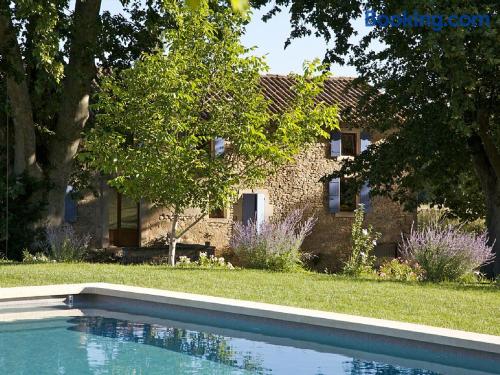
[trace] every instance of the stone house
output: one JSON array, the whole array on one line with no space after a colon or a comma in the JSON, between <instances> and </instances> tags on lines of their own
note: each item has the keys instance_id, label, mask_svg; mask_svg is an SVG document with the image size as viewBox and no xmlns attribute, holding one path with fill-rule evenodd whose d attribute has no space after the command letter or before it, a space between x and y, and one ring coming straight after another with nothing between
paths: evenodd
<instances>
[{"instance_id":1,"label":"stone house","mask_svg":"<svg viewBox=\"0 0 500 375\"><path fill-rule=\"evenodd\" d=\"M353 211L358 203L363 203L367 209L366 219L382 236L376 250L376 256L395 256L397 244L403 232L408 232L416 214L406 212L397 204L386 198L370 197L368 185L364 186L358 194L349 192L343 179L335 179L325 184L319 179L339 166L339 160L354 157L361 152L372 142L377 142L384 138L381 134L370 134L363 130L341 122L341 132L334 133L329 141L320 139L297 156L294 162L287 165L271 176L258 188L240 190L238 199L231 207L212 212L195 226L181 239L181 243L202 244L209 242L220 252L227 248L234 222L255 218L259 220L282 216L297 207L307 206L310 214L316 215L318 220L311 235L305 241L303 249L316 255L315 264L317 269L337 270L348 255ZM160 243L170 229L170 213L165 209L150 206L147 202L134 202L110 188L103 181L99 181L99 198L90 193L76 203L68 194L66 205L66 220L72 223L78 232L90 233L93 237L95 246L100 248L113 247L148 247ZM329 104L338 104L340 109L355 108L360 91L349 86L352 78L331 78L326 83L320 99ZM286 76L264 75L261 82L265 96L271 100L271 110L279 112L292 96L292 81ZM198 213L195 209L184 213L181 219L181 226L188 225ZM212 146L215 153L224 148L223 139L216 139Z\"/></svg>"}]
</instances>

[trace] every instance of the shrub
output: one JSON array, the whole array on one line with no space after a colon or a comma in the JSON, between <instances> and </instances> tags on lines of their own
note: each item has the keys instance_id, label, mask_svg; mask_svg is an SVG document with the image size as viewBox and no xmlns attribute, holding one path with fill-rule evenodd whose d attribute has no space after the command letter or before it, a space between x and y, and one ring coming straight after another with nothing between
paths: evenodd
<instances>
[{"instance_id":1,"label":"shrub","mask_svg":"<svg viewBox=\"0 0 500 375\"><path fill-rule=\"evenodd\" d=\"M28 250L24 249L22 255L23 253L23 263L46 263L50 262L50 259L42 252L38 252L34 254L31 254Z\"/></svg>"},{"instance_id":2,"label":"shrub","mask_svg":"<svg viewBox=\"0 0 500 375\"><path fill-rule=\"evenodd\" d=\"M211 254L209 258L206 252L200 252L198 261L192 261L189 257L185 256L180 256L178 262L176 263L176 267L185 268L199 268L218 269L216 268L225 269L234 269L234 266L230 262L226 262L223 257L217 257Z\"/></svg>"},{"instance_id":3,"label":"shrub","mask_svg":"<svg viewBox=\"0 0 500 375\"><path fill-rule=\"evenodd\" d=\"M233 234L230 241L230 245L242 266L251 268L268 269L278 271L294 271L302 268L302 262L300 248L304 240L311 232L317 220L314 216L303 220L305 208L293 210L282 220L267 221L258 226L255 221L250 220L247 224L236 223L234 227Z\"/></svg>"},{"instance_id":4,"label":"shrub","mask_svg":"<svg viewBox=\"0 0 500 375\"><path fill-rule=\"evenodd\" d=\"M458 280L467 274L472 272L480 267L493 261L494 255L492 252L492 246L488 246L488 239L486 233L478 235L469 233L462 232L458 228L451 226L443 228L435 224L430 225L423 229L416 230L412 229L409 236L403 239L400 249L402 256L410 261L418 262L425 272L426 279L431 281Z\"/></svg>"},{"instance_id":5,"label":"shrub","mask_svg":"<svg viewBox=\"0 0 500 375\"><path fill-rule=\"evenodd\" d=\"M361 203L358 208L354 211L355 215L351 231L351 248L352 250L348 260L345 263L343 269L343 273L352 276L358 276L364 273L371 272L375 258L372 254L377 242L380 237L379 233L373 231L373 228L370 224L367 228L363 228L364 214L364 208Z\"/></svg>"},{"instance_id":6,"label":"shrub","mask_svg":"<svg viewBox=\"0 0 500 375\"><path fill-rule=\"evenodd\" d=\"M8 176L8 189L5 176L0 180L0 207L2 208L0 218L0 253L2 253L9 259L18 261L22 261L22 251L33 246L33 244L43 238L43 228L37 228L36 223L41 219L46 205L45 201L38 198L46 188L46 182L32 178L25 173L19 176L12 174ZM0 156L0 170L5 171L5 160ZM5 155L1 153L2 147L0 144L0 155ZM7 204L8 200L8 212L6 212ZM8 242L5 240L8 235Z\"/></svg>"},{"instance_id":7,"label":"shrub","mask_svg":"<svg viewBox=\"0 0 500 375\"><path fill-rule=\"evenodd\" d=\"M385 262L380 266L378 276L383 279L403 281L418 281L424 279L424 271L418 263L411 263L407 260L397 258Z\"/></svg>"},{"instance_id":8,"label":"shrub","mask_svg":"<svg viewBox=\"0 0 500 375\"><path fill-rule=\"evenodd\" d=\"M50 227L46 229L46 240L44 246L46 248L50 258L59 262L63 262L80 261L84 259L87 253L91 237L89 234L81 236L76 234L72 226L68 224L64 224L58 227Z\"/></svg>"},{"instance_id":9,"label":"shrub","mask_svg":"<svg viewBox=\"0 0 500 375\"><path fill-rule=\"evenodd\" d=\"M417 217L418 229L421 230L427 227L433 227L438 226L444 229L450 226L452 226L463 232L469 233L480 234L487 230L485 220L481 219L462 221L457 218L452 216L448 210L444 208L430 208L426 207L418 210Z\"/></svg>"}]
</instances>

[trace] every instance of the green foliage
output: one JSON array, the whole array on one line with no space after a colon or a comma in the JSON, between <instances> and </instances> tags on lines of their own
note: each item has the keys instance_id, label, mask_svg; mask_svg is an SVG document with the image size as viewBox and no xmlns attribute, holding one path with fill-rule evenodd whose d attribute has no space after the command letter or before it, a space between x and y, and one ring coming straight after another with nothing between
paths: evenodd
<instances>
[{"instance_id":1,"label":"green foliage","mask_svg":"<svg viewBox=\"0 0 500 375\"><path fill-rule=\"evenodd\" d=\"M231 270L235 268L230 262L226 262L223 257L217 257L213 255L209 257L206 252L200 252L198 261L192 261L189 257L181 256L176 264L176 267L185 268L195 268L218 269L227 269Z\"/></svg>"},{"instance_id":2,"label":"green foliage","mask_svg":"<svg viewBox=\"0 0 500 375\"><path fill-rule=\"evenodd\" d=\"M16 29L22 59L27 74L22 78L19 71L13 72L13 67L7 64L8 60L0 58L0 81L3 90L3 81L7 73L11 73L19 79L26 79L29 89L30 103L22 103L31 106L35 127L37 151L37 162L42 169L50 170L49 157L54 137L63 138L74 137L78 134L55 134L57 121L60 116L61 104L64 98L63 79L67 74L70 49L75 38L71 33L88 33L85 29L77 30L74 26L74 13L75 1L65 0L49 1L18 0L2 2L2 13L7 6L12 10L8 15ZM121 9L117 14L111 14L107 11L101 12L98 22L98 31L96 47L87 52L95 56L98 72L106 72L112 69L116 70L128 67L144 52L151 52L161 44L164 30L175 27L174 21L163 5L163 0L128 0L120 1ZM79 174L78 179L90 179L81 184L87 187L96 181L91 181L88 174ZM16 257L20 260L22 246L16 246Z\"/></svg>"},{"instance_id":3,"label":"green foliage","mask_svg":"<svg viewBox=\"0 0 500 375\"><path fill-rule=\"evenodd\" d=\"M27 250L23 250L22 255L22 262L25 263L46 263L50 262L50 260L47 256L47 255L42 252L38 252L34 254L32 254Z\"/></svg>"},{"instance_id":4,"label":"green foliage","mask_svg":"<svg viewBox=\"0 0 500 375\"><path fill-rule=\"evenodd\" d=\"M358 187L369 179L373 194L387 195L413 209L424 203L445 207L461 219L470 220L488 216L491 242L496 238L495 250L500 253L498 206L500 186L500 107L497 100L500 87L499 50L500 2L488 0L472 2L463 0L457 1L413 0L404 1L366 0L317 2L313 0L277 0L268 17L290 5L292 30L291 39L313 33L324 37L332 47L325 56L330 62L350 62L359 74L358 82L364 84L365 96L358 107L343 114L343 119L348 123L376 131L394 129L383 143L372 145L362 156L344 164L340 170L326 178L349 175ZM355 34L354 21L369 9L378 14L395 15L417 12L421 15L488 14L491 18L491 26L446 28L436 32L429 27L373 27L358 42L352 43ZM270 0L253 0L257 6L268 4ZM495 270L500 273L500 257L496 258ZM488 272L493 275L491 266Z\"/></svg>"},{"instance_id":5,"label":"green foliage","mask_svg":"<svg viewBox=\"0 0 500 375\"><path fill-rule=\"evenodd\" d=\"M451 226L463 232L476 234L478 235L484 233L486 230L485 220L480 218L470 221L462 221L452 215L448 209L442 209L425 207L421 207L417 212L417 217L418 229L423 229L429 227L440 226L438 227L446 228Z\"/></svg>"},{"instance_id":6,"label":"green foliage","mask_svg":"<svg viewBox=\"0 0 500 375\"><path fill-rule=\"evenodd\" d=\"M314 99L327 75L315 73L321 68L317 64L305 65L305 76L296 76L295 97L285 114L272 114L259 86L260 73L268 68L263 59L249 55L250 50L242 46L239 40L242 34L244 19L230 10L215 12L203 6L198 12L190 12L171 3L170 12L175 15L178 28L165 33L165 50L143 55L131 68L103 80L98 98L96 126L85 142L94 166L113 176L109 183L135 200L143 198L157 205L167 207L178 213L192 207L199 208L204 214L209 204L214 208L222 208L235 197L237 187L244 185L249 186L259 181L276 167L292 160L294 155L319 137L328 137L330 130L338 126L337 108L314 103ZM215 156L210 143L217 137L224 138L226 145L223 155Z\"/></svg>"},{"instance_id":7,"label":"green foliage","mask_svg":"<svg viewBox=\"0 0 500 375\"><path fill-rule=\"evenodd\" d=\"M351 253L343 268L343 273L352 276L358 276L364 273L371 273L375 258L372 254L376 245L376 241L380 238L380 233L374 232L372 227L370 224L367 228L363 228L364 214L364 209L361 203L358 208L354 212L354 220L351 231Z\"/></svg>"},{"instance_id":8,"label":"green foliage","mask_svg":"<svg viewBox=\"0 0 500 375\"><path fill-rule=\"evenodd\" d=\"M419 281L424 279L424 272L422 268L416 263L412 264L407 260L403 260L398 258L385 261L380 267L378 272L378 276L382 279L402 281Z\"/></svg>"},{"instance_id":9,"label":"green foliage","mask_svg":"<svg viewBox=\"0 0 500 375\"><path fill-rule=\"evenodd\" d=\"M2 207L2 211L0 215L0 252L6 255L9 259L22 260L22 250L31 247L33 243L40 239L43 234L41 229L37 229L35 225L41 218L42 213L45 207L43 201L33 199L35 195L40 194L45 187L45 183L36 180L25 174L16 177L13 174L9 176L9 182L8 189L4 178L0 180L0 207ZM7 200L8 198L8 211L6 216ZM0 159L1 169L4 170L3 165ZM6 240L8 237L8 248L6 248Z\"/></svg>"}]
</instances>

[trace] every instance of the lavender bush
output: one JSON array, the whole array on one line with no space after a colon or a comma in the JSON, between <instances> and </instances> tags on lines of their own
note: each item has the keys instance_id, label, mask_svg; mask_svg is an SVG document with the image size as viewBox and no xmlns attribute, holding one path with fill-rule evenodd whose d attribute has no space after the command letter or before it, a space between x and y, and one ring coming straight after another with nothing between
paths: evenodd
<instances>
[{"instance_id":1,"label":"lavender bush","mask_svg":"<svg viewBox=\"0 0 500 375\"><path fill-rule=\"evenodd\" d=\"M50 227L46 229L46 238L45 247L51 259L62 262L75 261L83 260L87 252L91 237L89 234L81 236L76 234L72 226L67 224L64 224L58 227Z\"/></svg>"},{"instance_id":2,"label":"lavender bush","mask_svg":"<svg viewBox=\"0 0 500 375\"><path fill-rule=\"evenodd\" d=\"M492 246L488 246L488 238L486 233L478 235L462 232L459 228L451 226L444 228L437 225L430 225L417 231L412 228L410 235L406 238L404 238L400 247L401 254L405 259L418 262L425 272L425 279L432 281L457 280L472 272L480 267L493 261L494 255L492 252Z\"/></svg>"},{"instance_id":3,"label":"lavender bush","mask_svg":"<svg viewBox=\"0 0 500 375\"><path fill-rule=\"evenodd\" d=\"M314 216L303 220L305 208L300 209L295 209L282 220L267 221L262 223L259 228L255 222L251 220L245 225L236 222L230 244L243 267L266 269L281 271L292 271L302 267L300 248L304 240L311 232L317 220Z\"/></svg>"}]
</instances>

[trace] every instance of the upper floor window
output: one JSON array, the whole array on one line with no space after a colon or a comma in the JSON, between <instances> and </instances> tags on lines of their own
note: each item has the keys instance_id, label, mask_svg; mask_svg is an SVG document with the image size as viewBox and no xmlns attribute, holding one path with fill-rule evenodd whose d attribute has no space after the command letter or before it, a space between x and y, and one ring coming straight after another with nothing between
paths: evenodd
<instances>
[{"instance_id":1,"label":"upper floor window","mask_svg":"<svg viewBox=\"0 0 500 375\"><path fill-rule=\"evenodd\" d=\"M356 156L358 153L359 133L355 132L341 132L337 131L332 133L331 142L331 157L344 156Z\"/></svg>"},{"instance_id":2,"label":"upper floor window","mask_svg":"<svg viewBox=\"0 0 500 375\"><path fill-rule=\"evenodd\" d=\"M341 133L341 155L344 156L356 156L357 154L357 134L355 133L343 133L345 132Z\"/></svg>"},{"instance_id":3,"label":"upper floor window","mask_svg":"<svg viewBox=\"0 0 500 375\"><path fill-rule=\"evenodd\" d=\"M218 218L222 219L225 218L225 209L221 208L211 208L209 212L209 218Z\"/></svg>"}]
</instances>

